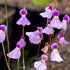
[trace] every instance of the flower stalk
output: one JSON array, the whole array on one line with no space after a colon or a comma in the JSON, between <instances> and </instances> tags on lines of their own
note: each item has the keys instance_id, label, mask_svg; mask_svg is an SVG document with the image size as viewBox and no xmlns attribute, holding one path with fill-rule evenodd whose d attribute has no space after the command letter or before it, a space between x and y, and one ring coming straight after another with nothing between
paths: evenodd
<instances>
[{"instance_id":1,"label":"flower stalk","mask_svg":"<svg viewBox=\"0 0 70 70\"><path fill-rule=\"evenodd\" d=\"M40 47L41 43L40 41L38 49L37 54L36 60L38 60L38 58Z\"/></svg>"},{"instance_id":2,"label":"flower stalk","mask_svg":"<svg viewBox=\"0 0 70 70\"><path fill-rule=\"evenodd\" d=\"M5 6L6 16L6 20L7 32L6 31L7 40L8 50L8 54L10 50L9 43L8 31L8 16L7 9L7 5L6 0L5 1ZM10 60L8 56L8 62L10 68Z\"/></svg>"},{"instance_id":3,"label":"flower stalk","mask_svg":"<svg viewBox=\"0 0 70 70\"><path fill-rule=\"evenodd\" d=\"M25 70L25 65L24 54L24 47L23 46L22 51L23 63L23 70ZM22 30L22 34L24 37L24 26Z\"/></svg>"},{"instance_id":4,"label":"flower stalk","mask_svg":"<svg viewBox=\"0 0 70 70\"><path fill-rule=\"evenodd\" d=\"M3 51L6 63L6 64L8 68L8 70L11 70L7 61L7 59L4 46L3 41L2 43Z\"/></svg>"},{"instance_id":5,"label":"flower stalk","mask_svg":"<svg viewBox=\"0 0 70 70\"><path fill-rule=\"evenodd\" d=\"M50 34L49 46L48 50L48 54L47 58L48 56L47 60L46 67L48 67L49 56L50 54L51 42L52 35Z\"/></svg>"},{"instance_id":6,"label":"flower stalk","mask_svg":"<svg viewBox=\"0 0 70 70\"><path fill-rule=\"evenodd\" d=\"M18 58L17 65L17 70L19 70L19 60Z\"/></svg>"}]
</instances>

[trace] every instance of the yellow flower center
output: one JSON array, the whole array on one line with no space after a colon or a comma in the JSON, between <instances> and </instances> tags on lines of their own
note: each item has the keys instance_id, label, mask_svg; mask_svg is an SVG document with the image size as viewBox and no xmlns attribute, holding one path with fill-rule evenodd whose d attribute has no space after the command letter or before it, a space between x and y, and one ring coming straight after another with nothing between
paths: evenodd
<instances>
[{"instance_id":1,"label":"yellow flower center","mask_svg":"<svg viewBox=\"0 0 70 70\"><path fill-rule=\"evenodd\" d=\"M43 58L42 61L45 61Z\"/></svg>"},{"instance_id":2,"label":"yellow flower center","mask_svg":"<svg viewBox=\"0 0 70 70\"><path fill-rule=\"evenodd\" d=\"M64 39L64 37L61 37L61 39Z\"/></svg>"},{"instance_id":3,"label":"yellow flower center","mask_svg":"<svg viewBox=\"0 0 70 70\"><path fill-rule=\"evenodd\" d=\"M58 16L55 16L55 18L58 18Z\"/></svg>"},{"instance_id":4,"label":"yellow flower center","mask_svg":"<svg viewBox=\"0 0 70 70\"><path fill-rule=\"evenodd\" d=\"M24 13L22 16L23 17L25 17Z\"/></svg>"},{"instance_id":5,"label":"yellow flower center","mask_svg":"<svg viewBox=\"0 0 70 70\"><path fill-rule=\"evenodd\" d=\"M51 11L49 8L48 11Z\"/></svg>"},{"instance_id":6,"label":"yellow flower center","mask_svg":"<svg viewBox=\"0 0 70 70\"><path fill-rule=\"evenodd\" d=\"M35 31L39 33L39 30L37 30Z\"/></svg>"},{"instance_id":7,"label":"yellow flower center","mask_svg":"<svg viewBox=\"0 0 70 70\"><path fill-rule=\"evenodd\" d=\"M25 40L21 38L21 41Z\"/></svg>"},{"instance_id":8,"label":"yellow flower center","mask_svg":"<svg viewBox=\"0 0 70 70\"><path fill-rule=\"evenodd\" d=\"M55 48L55 51L57 51L57 48Z\"/></svg>"},{"instance_id":9,"label":"yellow flower center","mask_svg":"<svg viewBox=\"0 0 70 70\"><path fill-rule=\"evenodd\" d=\"M50 26L50 24L47 25Z\"/></svg>"},{"instance_id":10,"label":"yellow flower center","mask_svg":"<svg viewBox=\"0 0 70 70\"><path fill-rule=\"evenodd\" d=\"M16 49L19 49L17 46Z\"/></svg>"},{"instance_id":11,"label":"yellow flower center","mask_svg":"<svg viewBox=\"0 0 70 70\"><path fill-rule=\"evenodd\" d=\"M2 33L3 31L0 29L0 30Z\"/></svg>"},{"instance_id":12,"label":"yellow flower center","mask_svg":"<svg viewBox=\"0 0 70 70\"><path fill-rule=\"evenodd\" d=\"M63 20L63 22L66 22L66 20Z\"/></svg>"},{"instance_id":13,"label":"yellow flower center","mask_svg":"<svg viewBox=\"0 0 70 70\"><path fill-rule=\"evenodd\" d=\"M40 36L37 36L37 38L40 38Z\"/></svg>"}]
</instances>

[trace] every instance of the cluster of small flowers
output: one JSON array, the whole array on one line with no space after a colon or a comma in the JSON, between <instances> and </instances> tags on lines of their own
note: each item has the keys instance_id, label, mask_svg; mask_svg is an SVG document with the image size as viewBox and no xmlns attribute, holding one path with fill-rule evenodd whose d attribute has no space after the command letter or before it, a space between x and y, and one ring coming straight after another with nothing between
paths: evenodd
<instances>
[{"instance_id":1,"label":"cluster of small flowers","mask_svg":"<svg viewBox=\"0 0 70 70\"><path fill-rule=\"evenodd\" d=\"M67 21L68 23L70 19L68 15L66 15L63 17L63 21L61 22L59 18L59 11L55 9L54 8L53 4L50 4L49 6L45 8L45 12L39 14L41 15L41 16L48 19L47 24L47 25L43 30L42 27L38 27L37 27L38 31L37 29L35 32L26 32L26 35L30 36L29 37L30 42L34 44L39 44L43 38L43 33L48 34L49 35L54 33L54 29L52 28L62 29L62 33L57 36L58 42L63 48L63 44L67 44L70 42L67 42L64 38L64 31L66 31L67 25ZM53 43L51 46L51 48L53 51L51 53L50 57L51 61L54 61L59 62L63 61L63 60L60 55L58 51L58 44L57 43ZM34 67L38 70L43 70L47 69L46 64L47 58L47 56L46 55L42 55L42 60L41 61L37 61L34 63ZM49 45L48 43L47 43L44 48L41 49L41 51L44 51L42 52L47 53ZM53 18L52 19L52 20L49 19ZM39 30L38 28L40 28ZM44 59L45 57L46 59Z\"/></svg>"},{"instance_id":2,"label":"cluster of small flowers","mask_svg":"<svg viewBox=\"0 0 70 70\"><path fill-rule=\"evenodd\" d=\"M29 38L29 41L34 44L38 44L42 42L41 41L43 38L43 33L48 34L49 35L54 33L54 29L52 28L62 29L62 33L63 34L59 34L57 38L59 42L60 45L63 46L63 44L68 44L68 43L64 38L64 33L63 32L66 30L67 26L67 21L68 23L70 19L68 15L66 15L63 17L63 21L61 22L59 18L59 11L55 9L54 8L53 4L50 4L49 6L45 8L45 12L39 14L41 15L41 16L48 19L47 23L47 27L44 28L44 29L41 27L37 27L37 30L32 32L26 32L26 34ZM16 47L14 50L7 54L8 57L11 58L15 59L19 59L21 55L21 51L20 50L21 48L26 46L26 42L24 41L25 39L24 35L23 37L22 35L20 41L17 42ZM63 61L63 60L60 55L58 51L58 44L57 43L53 43L51 46L51 48L53 51L51 53L51 59L50 57L51 61L53 61L59 62ZM27 11L24 7L24 9L21 9L20 12L21 18L15 23L18 25L23 25L21 26L30 25L31 24L27 18L26 19ZM43 55L41 56L42 60L41 61L37 61L34 63L34 67L38 70L43 70L47 69L46 65L47 57L46 55ZM1 25L0 28L0 43L2 43L5 39L5 33L7 29L8 28L4 25ZM50 44L46 43L44 48L41 49L41 51L44 51L42 52L47 53L49 45ZM52 18L52 20L48 20L51 19Z\"/></svg>"},{"instance_id":3,"label":"cluster of small flowers","mask_svg":"<svg viewBox=\"0 0 70 70\"><path fill-rule=\"evenodd\" d=\"M21 55L21 51L20 50L21 48L26 46L25 37L23 36L21 36L20 40L17 42L16 47L16 48L7 54L8 57L14 59L19 59ZM31 24L27 18L26 19L27 11L24 7L23 9L21 9L19 13L20 13L21 17L16 23L18 25L23 25L21 26L30 25ZM6 36L5 33L7 29L8 28L4 25L0 25L0 43L4 42Z\"/></svg>"}]
</instances>

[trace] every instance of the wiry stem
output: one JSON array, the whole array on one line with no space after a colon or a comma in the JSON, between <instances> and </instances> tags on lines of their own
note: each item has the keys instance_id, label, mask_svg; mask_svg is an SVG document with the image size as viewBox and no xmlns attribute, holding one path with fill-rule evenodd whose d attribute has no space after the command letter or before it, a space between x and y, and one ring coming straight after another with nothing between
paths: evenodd
<instances>
[{"instance_id":1,"label":"wiry stem","mask_svg":"<svg viewBox=\"0 0 70 70\"><path fill-rule=\"evenodd\" d=\"M17 70L19 70L19 60L18 58L17 65Z\"/></svg>"},{"instance_id":2,"label":"wiry stem","mask_svg":"<svg viewBox=\"0 0 70 70\"><path fill-rule=\"evenodd\" d=\"M52 70L55 69L56 70L55 61L53 61L53 63ZM54 35L53 33L52 42L53 44L54 42Z\"/></svg>"},{"instance_id":3,"label":"wiry stem","mask_svg":"<svg viewBox=\"0 0 70 70\"><path fill-rule=\"evenodd\" d=\"M5 51L4 44L2 42L3 51L6 63L6 64L8 68L8 70L11 70L8 64Z\"/></svg>"},{"instance_id":4,"label":"wiry stem","mask_svg":"<svg viewBox=\"0 0 70 70\"><path fill-rule=\"evenodd\" d=\"M54 10L56 6L56 0L54 0Z\"/></svg>"},{"instance_id":5,"label":"wiry stem","mask_svg":"<svg viewBox=\"0 0 70 70\"><path fill-rule=\"evenodd\" d=\"M44 37L42 40L43 46L44 48Z\"/></svg>"},{"instance_id":6,"label":"wiry stem","mask_svg":"<svg viewBox=\"0 0 70 70\"><path fill-rule=\"evenodd\" d=\"M7 32L6 31L7 38L8 50L8 54L10 50L9 43L8 32L8 18L7 9L7 5L6 0L5 1L5 6L6 16L6 20ZM10 67L10 60L8 56L8 63Z\"/></svg>"},{"instance_id":7,"label":"wiry stem","mask_svg":"<svg viewBox=\"0 0 70 70\"><path fill-rule=\"evenodd\" d=\"M48 56L47 60L46 67L48 67L49 56L50 54L51 42L52 35L50 35L49 47L48 50Z\"/></svg>"},{"instance_id":8,"label":"wiry stem","mask_svg":"<svg viewBox=\"0 0 70 70\"><path fill-rule=\"evenodd\" d=\"M54 67L55 69L56 70L55 61L53 61L53 66L52 70L53 70ZM56 0L54 0L54 10L56 6ZM53 34L53 38L52 42L54 42L54 36Z\"/></svg>"},{"instance_id":9,"label":"wiry stem","mask_svg":"<svg viewBox=\"0 0 70 70\"><path fill-rule=\"evenodd\" d=\"M23 46L22 50L23 62L23 70L25 70L25 65L24 54L24 48ZM24 35L24 26L22 30L22 35Z\"/></svg>"},{"instance_id":10,"label":"wiry stem","mask_svg":"<svg viewBox=\"0 0 70 70\"><path fill-rule=\"evenodd\" d=\"M56 70L55 61L53 61L53 66L52 70Z\"/></svg>"},{"instance_id":11,"label":"wiry stem","mask_svg":"<svg viewBox=\"0 0 70 70\"><path fill-rule=\"evenodd\" d=\"M36 60L38 60L38 58L40 47L41 43L39 43L39 47L38 48Z\"/></svg>"}]
</instances>

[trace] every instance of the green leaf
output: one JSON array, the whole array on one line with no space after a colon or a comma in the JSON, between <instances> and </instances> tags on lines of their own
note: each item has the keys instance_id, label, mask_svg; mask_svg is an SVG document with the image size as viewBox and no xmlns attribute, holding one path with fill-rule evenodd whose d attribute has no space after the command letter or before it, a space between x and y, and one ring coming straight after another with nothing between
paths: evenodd
<instances>
[{"instance_id":1,"label":"green leaf","mask_svg":"<svg viewBox=\"0 0 70 70\"><path fill-rule=\"evenodd\" d=\"M54 0L33 0L33 3L37 5L50 5L48 4L53 3Z\"/></svg>"}]
</instances>

